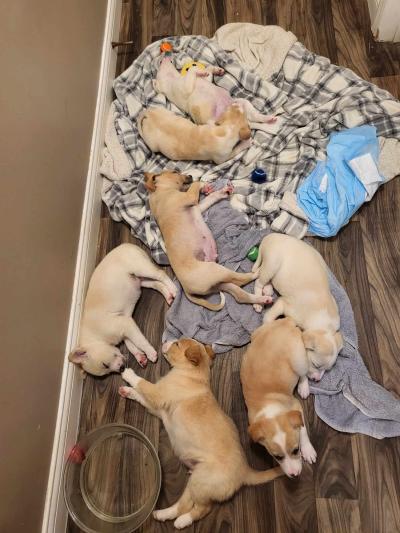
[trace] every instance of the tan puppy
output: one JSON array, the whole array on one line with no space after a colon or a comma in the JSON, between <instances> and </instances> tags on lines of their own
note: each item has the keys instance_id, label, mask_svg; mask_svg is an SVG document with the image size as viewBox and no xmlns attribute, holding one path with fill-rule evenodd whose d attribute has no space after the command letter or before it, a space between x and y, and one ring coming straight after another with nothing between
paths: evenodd
<instances>
[{"instance_id":1,"label":"tan puppy","mask_svg":"<svg viewBox=\"0 0 400 533\"><path fill-rule=\"evenodd\" d=\"M252 270L259 270L259 277L256 282L255 295L263 293L271 296L274 287L280 296L269 310L265 313L264 322L271 322L281 315L292 317L296 323L303 331L303 341L306 347L310 365L308 377L316 381L320 380L326 370L330 369L336 361L339 352L343 346L342 336L339 331L340 321L337 305L330 291L326 265L320 254L307 243L287 235L275 233L265 237L260 245L258 258ZM302 397L307 397L308 382L305 377L301 383L299 392ZM256 311L261 311L261 307L255 305Z\"/></svg>"},{"instance_id":2,"label":"tan puppy","mask_svg":"<svg viewBox=\"0 0 400 533\"><path fill-rule=\"evenodd\" d=\"M238 273L230 270L216 263L217 253L215 241L209 229L202 218L202 212L218 201L228 196L233 190L233 186L228 186L221 190L215 192L210 184L195 182L191 184L186 193L181 190L185 183L189 183L192 178L171 172L164 172L158 175L146 173L146 186L150 193L150 207L162 233L170 263L188 299L211 310L219 310L225 305L225 298L221 292L221 302L217 304L212 304L194 295L206 295L220 291L230 292L239 303L256 303L263 304L272 302L272 297L263 295L256 296L247 292L240 288L257 277L257 273ZM199 203L199 194L201 189L206 193L212 191L210 195Z\"/></svg>"},{"instance_id":3,"label":"tan puppy","mask_svg":"<svg viewBox=\"0 0 400 533\"><path fill-rule=\"evenodd\" d=\"M176 286L163 270L156 266L142 249L132 244L122 244L114 249L101 261L92 274L85 301L80 331L79 344L69 356L69 360L77 365L84 371L94 375L100 376L113 372L123 372L127 360L116 346L123 341L142 367L146 366L148 357L153 362L157 360L157 353L141 332L132 317L133 310L141 294L141 287L153 288L160 292L170 305L176 294Z\"/></svg>"},{"instance_id":4,"label":"tan puppy","mask_svg":"<svg viewBox=\"0 0 400 533\"><path fill-rule=\"evenodd\" d=\"M249 424L249 434L254 441L261 443L278 462L288 477L298 476L302 471L302 458L311 464L316 461L316 453L309 439L305 425L302 407L299 400L292 394L300 378L308 373L308 360L300 332L292 318L285 318L261 326L253 332L250 344L244 356L241 368L241 379L244 397L248 410Z\"/></svg>"},{"instance_id":5,"label":"tan puppy","mask_svg":"<svg viewBox=\"0 0 400 533\"><path fill-rule=\"evenodd\" d=\"M138 377L131 369L125 371L122 376L132 387L120 387L119 392L124 397L136 400L153 414L161 418L168 433L171 444L177 456L191 471L186 488L177 502L169 508L153 512L155 519L162 521L175 519L174 526L179 529L186 527L205 516L211 510L212 502L221 502L227 500L244 485L256 485L269 482L282 474L280 467L262 471L253 470L248 464L241 446L237 430L231 419L222 411L210 389L210 367L214 354L209 346L205 346L191 339L183 339L171 345L166 356L173 369L155 384Z\"/></svg>"},{"instance_id":6,"label":"tan puppy","mask_svg":"<svg viewBox=\"0 0 400 533\"><path fill-rule=\"evenodd\" d=\"M145 142L154 153L160 152L171 160L183 160L214 161L217 165L227 161L249 146L250 142L238 142L250 139L251 133L245 115L239 104L231 104L222 115L216 124L196 125L189 120L177 115L171 111L164 108L152 108L144 111L138 118L138 129Z\"/></svg>"}]
</instances>

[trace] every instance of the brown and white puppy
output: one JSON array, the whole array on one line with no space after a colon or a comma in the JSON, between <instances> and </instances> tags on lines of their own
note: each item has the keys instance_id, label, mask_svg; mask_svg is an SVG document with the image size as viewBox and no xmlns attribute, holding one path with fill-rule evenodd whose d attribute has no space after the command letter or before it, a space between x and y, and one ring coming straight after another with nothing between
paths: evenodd
<instances>
[{"instance_id":1,"label":"brown and white puppy","mask_svg":"<svg viewBox=\"0 0 400 533\"><path fill-rule=\"evenodd\" d=\"M216 263L217 253L216 244L210 231L203 219L202 213L212 205L231 194L234 188L230 185L215 192L210 184L199 182L192 183L186 192L182 191L183 186L191 181L190 177L167 171L160 174L145 173L146 186L150 193L150 205L151 211L157 222L163 236L169 261L188 299L194 303L215 311L219 310L225 305L225 299L221 291L230 292L239 303L256 303L263 304L272 302L272 297L263 295L256 296L245 291L240 288L257 277L257 273L238 273L230 270ZM218 305L210 303L200 296L217 293L221 293L221 301ZM205 193L212 193L199 203L199 194L201 190Z\"/></svg>"},{"instance_id":2,"label":"brown and white puppy","mask_svg":"<svg viewBox=\"0 0 400 533\"><path fill-rule=\"evenodd\" d=\"M186 488L177 502L171 507L153 512L153 517L160 521L175 520L174 525L177 529L185 528L206 515L211 509L213 502L221 502L227 500L244 485L256 485L269 482L283 474L280 468L275 468L264 471L253 470L248 464L241 446L237 430L232 420L222 411L210 389L210 367L214 354L209 346L205 346L191 339L182 339L171 345L166 356L173 369L155 384L149 382L135 374L131 369L125 370L121 377L132 387L120 387L119 392L124 397L138 401L153 414L162 419L174 451L179 458L191 471Z\"/></svg>"},{"instance_id":3,"label":"brown and white puppy","mask_svg":"<svg viewBox=\"0 0 400 533\"><path fill-rule=\"evenodd\" d=\"M216 123L231 104L235 102L243 106L248 121L255 123L273 123L277 120L275 116L261 114L247 99L233 99L227 90L211 83L213 74L221 76L224 72L223 68L209 66L205 69L199 69L193 66L184 77L179 73L173 65L170 57L166 56L161 62L156 79L153 83L155 91L162 93L181 110L189 114L197 124Z\"/></svg>"},{"instance_id":4,"label":"brown and white puppy","mask_svg":"<svg viewBox=\"0 0 400 533\"><path fill-rule=\"evenodd\" d=\"M291 477L298 476L302 469L302 458L310 464L316 461L316 453L309 439L300 402L293 394L300 377L305 376L308 371L308 361L300 330L291 318L286 318L270 323L264 324L253 332L250 344L244 356L241 368L241 379L243 392L248 411L249 423L249 434L254 441L263 445L272 456L276 459L287 476Z\"/></svg>"},{"instance_id":5,"label":"brown and white puppy","mask_svg":"<svg viewBox=\"0 0 400 533\"><path fill-rule=\"evenodd\" d=\"M224 163L235 156L250 145L251 132L248 126L246 117L239 104L231 104L222 115L216 124L198 125L193 124L190 120L178 115L167 109L154 107L143 111L138 118L138 127L140 134L149 148L155 153L160 152L171 160L184 160L213 161L217 164Z\"/></svg>"},{"instance_id":6,"label":"brown and white puppy","mask_svg":"<svg viewBox=\"0 0 400 533\"><path fill-rule=\"evenodd\" d=\"M343 346L343 341L340 332L340 319L337 304L330 291L326 264L319 253L312 247L303 241L284 234L272 233L264 238L259 249L259 254L253 270L259 270L259 276L255 285L255 294L263 294L272 295L273 287L280 295L273 305L264 315L264 322L271 322L281 315L292 317L296 323L303 331L303 341L307 350L310 365L308 375L311 380L319 381L326 370L330 369L336 361L339 352ZM308 382L304 379L298 393L303 397L307 396ZM255 306L257 311L261 311L260 306Z\"/></svg>"},{"instance_id":7,"label":"brown and white puppy","mask_svg":"<svg viewBox=\"0 0 400 533\"><path fill-rule=\"evenodd\" d=\"M125 369L126 359L117 346L122 340L141 366L146 366L148 358L155 363L158 354L141 332L132 317L133 310L141 294L141 287L148 287L159 291L170 305L176 294L176 287L164 271L155 265L145 252L137 246L126 243L115 248L101 261L92 274L85 301L80 330L79 345L69 354L69 360L79 366L84 371L99 377L114 372L121 372Z\"/></svg>"}]
</instances>

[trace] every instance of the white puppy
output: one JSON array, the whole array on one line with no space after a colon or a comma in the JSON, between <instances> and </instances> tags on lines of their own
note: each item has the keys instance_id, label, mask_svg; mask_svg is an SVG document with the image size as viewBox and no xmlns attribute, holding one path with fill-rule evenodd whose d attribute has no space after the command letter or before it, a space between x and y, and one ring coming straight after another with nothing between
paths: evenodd
<instances>
[{"instance_id":1,"label":"white puppy","mask_svg":"<svg viewBox=\"0 0 400 533\"><path fill-rule=\"evenodd\" d=\"M122 244L110 252L95 269L90 281L85 302L80 332L79 345L69 354L69 360L79 366L84 371L94 375L100 376L113 372L121 372L125 369L126 359L117 346L122 340L141 366L147 365L147 358L154 362L157 360L157 353L140 331L132 317L133 310L141 294L141 287L148 287L158 290L170 304L176 294L176 287L164 271L155 265L145 252L134 244Z\"/></svg>"},{"instance_id":2,"label":"white puppy","mask_svg":"<svg viewBox=\"0 0 400 533\"><path fill-rule=\"evenodd\" d=\"M296 323L303 331L302 336L310 364L308 377L316 381L321 379L325 371L330 369L334 364L343 345L342 337L339 331L340 327L340 319L336 302L330 291L326 265L320 254L312 247L306 243L288 235L274 233L265 237L260 245L258 258L252 271L259 269L259 277L256 281L255 288L255 295L263 294L272 296L274 287L280 296L265 314L264 319L265 323L271 322L282 315L293 318ZM309 393L307 377L300 379L299 392L302 397L307 397ZM255 309L260 313L262 308L258 305L254 305Z\"/></svg>"},{"instance_id":3,"label":"white puppy","mask_svg":"<svg viewBox=\"0 0 400 533\"><path fill-rule=\"evenodd\" d=\"M225 73L222 68L210 66L205 69L191 68L185 76L181 75L173 65L170 57L166 56L161 61L156 80L153 81L154 89L158 92L162 93L181 110L189 114L196 124L212 124L217 122L229 106L235 102L240 104L245 112L248 121L255 123L273 123L277 120L275 116L261 114L246 98L233 99L227 90L212 83L212 74L221 76Z\"/></svg>"}]
</instances>

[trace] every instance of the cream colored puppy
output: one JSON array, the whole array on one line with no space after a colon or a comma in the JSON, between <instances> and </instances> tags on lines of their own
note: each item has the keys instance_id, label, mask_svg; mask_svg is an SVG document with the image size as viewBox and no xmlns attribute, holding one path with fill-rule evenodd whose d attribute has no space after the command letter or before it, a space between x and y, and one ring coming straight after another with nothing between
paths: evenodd
<instances>
[{"instance_id":1,"label":"cream colored puppy","mask_svg":"<svg viewBox=\"0 0 400 533\"><path fill-rule=\"evenodd\" d=\"M251 133L244 113L239 104L233 104L227 108L216 124L196 125L189 120L176 114L166 108L151 108L143 112L138 118L138 127L140 134L149 148L155 153L160 152L171 160L183 160L214 161L217 165L227 161L249 146L250 142L238 142L250 139Z\"/></svg>"},{"instance_id":2,"label":"cream colored puppy","mask_svg":"<svg viewBox=\"0 0 400 533\"><path fill-rule=\"evenodd\" d=\"M247 119L253 123L273 123L277 120L275 116L261 114L246 98L233 99L227 90L212 83L212 74L220 76L224 74L224 70L219 67L209 66L205 69L191 67L184 77L176 70L169 56L165 56L161 61L156 80L152 80L155 91L162 93L181 110L191 115L192 119L198 124L214 123L219 120L224 111L233 103L239 103L246 113Z\"/></svg>"},{"instance_id":3,"label":"cream colored puppy","mask_svg":"<svg viewBox=\"0 0 400 533\"><path fill-rule=\"evenodd\" d=\"M186 488L177 502L171 507L153 512L153 517L160 521L175 520L174 526L179 529L187 527L207 514L211 509L213 502L221 502L227 500L244 485L256 485L269 482L283 474L280 468L275 468L264 471L253 470L248 464L243 450L240 444L238 432L231 419L222 411L210 389L210 367L214 354L209 346L205 346L191 339L181 339L170 346L166 357L173 369L155 384L149 382L135 374L131 369L125 370L122 376L132 387L120 387L119 392L124 397L138 401L153 414L162 419L174 451L179 458L191 471Z\"/></svg>"},{"instance_id":4,"label":"cream colored puppy","mask_svg":"<svg viewBox=\"0 0 400 533\"><path fill-rule=\"evenodd\" d=\"M170 305L176 294L176 287L164 271L157 267L142 249L132 244L122 244L108 253L93 272L89 285L85 301L80 331L79 344L69 356L69 360L77 365L84 371L94 375L100 376L113 372L121 372L125 369L126 359L117 346L122 340L141 366L145 366L148 358L155 363L158 354L141 332L132 317L133 310L141 294L141 287L150 287L160 292Z\"/></svg>"},{"instance_id":5,"label":"cream colored puppy","mask_svg":"<svg viewBox=\"0 0 400 533\"><path fill-rule=\"evenodd\" d=\"M273 233L264 238L259 249L259 254L253 270L259 270L259 275L255 285L255 295L261 294L272 295L274 288L280 295L271 308L267 310L264 316L264 322L271 322L281 315L292 317L296 323L303 331L303 341L307 350L310 365L308 377L316 381L320 380L324 372L333 366L343 345L342 337L339 331L340 327L340 319L336 302L330 291L326 265L320 254L313 248L304 242L288 235ZM300 384L299 393L303 398L309 395L307 378L303 378ZM261 311L260 306L256 305L255 310Z\"/></svg>"},{"instance_id":6,"label":"cream colored puppy","mask_svg":"<svg viewBox=\"0 0 400 533\"><path fill-rule=\"evenodd\" d=\"M233 191L232 185L228 185L222 189L214 191L211 184L199 182L192 183L186 192L181 189L192 181L192 177L166 171L160 174L145 173L146 180L145 185L150 193L150 205L151 211L157 222L163 236L170 263L188 299L194 303L215 311L221 310L225 303L225 299L221 291L229 292L239 303L256 303L263 304L273 302L271 297L262 295L257 297L243 290L241 286L247 284L257 277L257 273L241 273L232 271L216 263L217 253L216 243L210 230L202 217L202 212L220 200L229 196ZM221 293L221 302L217 304L211 303L199 296L217 293ZM199 202L199 195L201 190L209 196Z\"/></svg>"},{"instance_id":7,"label":"cream colored puppy","mask_svg":"<svg viewBox=\"0 0 400 533\"><path fill-rule=\"evenodd\" d=\"M302 458L310 464L316 461L316 453L310 441L304 422L304 416L301 404L293 394L295 388L300 378L307 375L309 364L301 333L292 318L286 318L264 324L253 332L250 344L243 358L241 369L241 381L249 419L249 434L254 441L261 443L278 462L287 476L292 477L298 476L302 469Z\"/></svg>"}]
</instances>

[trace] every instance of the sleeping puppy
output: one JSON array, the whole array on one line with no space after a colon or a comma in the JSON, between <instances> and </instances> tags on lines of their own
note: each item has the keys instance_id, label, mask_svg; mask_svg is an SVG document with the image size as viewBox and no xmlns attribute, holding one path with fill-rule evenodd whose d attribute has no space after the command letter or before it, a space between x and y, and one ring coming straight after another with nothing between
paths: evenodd
<instances>
[{"instance_id":1,"label":"sleeping puppy","mask_svg":"<svg viewBox=\"0 0 400 533\"><path fill-rule=\"evenodd\" d=\"M142 249L132 244L122 244L108 253L93 272L86 296L80 330L79 345L69 354L69 360L77 365L85 372L98 376L102 376L114 372L121 372L125 369L126 358L116 346L123 341L142 367L146 365L148 359L154 362L157 360L157 353L140 331L132 317L133 310L141 294L141 287L150 287L160 292L170 305L176 294L176 287L164 271L157 267Z\"/></svg>"},{"instance_id":2,"label":"sleeping puppy","mask_svg":"<svg viewBox=\"0 0 400 533\"><path fill-rule=\"evenodd\" d=\"M193 182L185 193L182 188L193 180L190 177L167 171L160 174L145 173L145 185L150 194L150 209L157 222L163 236L169 261L188 299L194 303L215 311L222 309L225 303L225 299L221 291L229 292L239 303L257 303L261 305L272 302L272 297L263 295L256 296L245 291L240 288L257 277L257 273L240 273L232 271L216 263L217 254L216 243L208 227L203 219L202 214L209 207L232 193L233 187L229 185L215 192L210 184L199 182ZM206 295L220 292L221 300L220 304L212 304L200 296ZM211 193L199 203L199 194L201 190L206 194Z\"/></svg>"},{"instance_id":3,"label":"sleeping puppy","mask_svg":"<svg viewBox=\"0 0 400 533\"><path fill-rule=\"evenodd\" d=\"M212 84L212 74L223 75L224 70L218 67L209 67L205 69L199 69L193 66L184 77L174 67L169 56L165 56L161 62L156 78L153 82L154 89L158 92L162 93L181 110L189 114L197 124L215 123L233 102L240 103L244 110L248 121L259 123L272 123L277 120L274 116L261 114L247 99L233 99L227 90Z\"/></svg>"},{"instance_id":4,"label":"sleeping puppy","mask_svg":"<svg viewBox=\"0 0 400 533\"><path fill-rule=\"evenodd\" d=\"M310 464L316 461L316 453L309 439L305 425L302 407L299 400L292 394L300 378L308 373L308 359L302 339L301 331L297 328L293 319L285 318L264 324L253 332L250 344L244 356L241 368L241 381L249 419L249 433L253 441L258 442L276 459L287 476L292 477L298 476L302 469L302 458Z\"/></svg>"},{"instance_id":5,"label":"sleeping puppy","mask_svg":"<svg viewBox=\"0 0 400 533\"><path fill-rule=\"evenodd\" d=\"M177 502L169 508L158 510L153 513L154 518L160 521L175 520L174 527L181 529L204 517L211 510L213 502L221 502L227 500L244 485L251 486L269 482L283 474L280 468L275 468L264 471L253 470L248 464L241 446L237 430L231 419L222 411L210 389L210 367L214 355L210 347L190 339L182 339L171 344L166 357L173 369L154 385L137 375L130 369L124 371L122 377L131 387L120 387L119 392L123 397L138 401L154 415L162 419L173 449L177 456L191 471L185 490Z\"/></svg>"},{"instance_id":6,"label":"sleeping puppy","mask_svg":"<svg viewBox=\"0 0 400 533\"><path fill-rule=\"evenodd\" d=\"M215 125L195 125L190 120L177 115L171 111L163 108L152 108L144 111L138 118L138 126L139 132L147 145L154 153L160 152L171 160L191 160L206 161L211 160L218 164L224 163L251 145L249 141L251 134L245 115L239 104L232 104L225 111Z\"/></svg>"},{"instance_id":7,"label":"sleeping puppy","mask_svg":"<svg viewBox=\"0 0 400 533\"><path fill-rule=\"evenodd\" d=\"M252 270L259 270L259 276L255 285L255 294L265 294L272 295L274 288L280 295L271 308L265 313L264 322L268 323L273 321L281 315L292 317L296 323L303 331L303 341L307 350L309 361L309 367L308 378L319 382L325 371L330 369L335 363L339 352L343 346L343 341L340 332L340 319L336 302L330 291L326 264L318 252L309 245L302 241L287 235L275 233L265 237L260 245L258 258ZM300 385L299 392L302 397L308 396L308 379L302 378ZM255 306L257 311L261 311L260 306Z\"/></svg>"}]
</instances>

